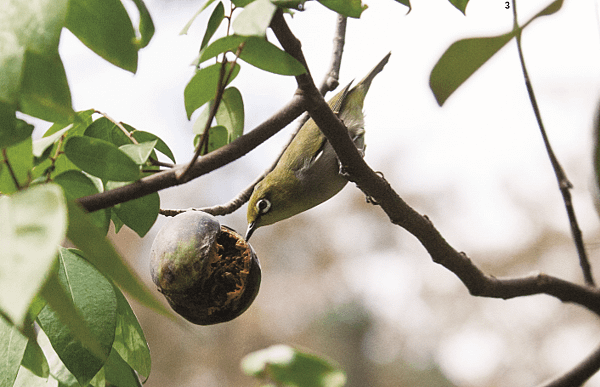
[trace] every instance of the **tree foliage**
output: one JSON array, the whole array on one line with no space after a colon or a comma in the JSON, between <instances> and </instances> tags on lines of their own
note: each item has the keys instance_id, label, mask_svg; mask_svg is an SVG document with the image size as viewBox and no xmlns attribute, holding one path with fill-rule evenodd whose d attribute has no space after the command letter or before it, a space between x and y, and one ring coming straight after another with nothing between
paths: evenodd
<instances>
[{"instance_id":1,"label":"tree foliage","mask_svg":"<svg viewBox=\"0 0 600 387\"><path fill-rule=\"evenodd\" d=\"M301 50L282 15L304 9L304 0L257 0L207 1L181 32L185 34L199 13L211 11L196 61L196 71L183 92L187 118L203 107L194 124L194 159L175 166L175 155L164 141L153 134L115 120L95 110L73 111L71 93L58 48L60 34L64 27L101 58L122 69L134 73L138 67L139 51L148 45L155 31L153 22L143 0L133 0L139 16L137 27L120 0L8 0L0 12L0 212L0 245L4 247L0 259L0 386L42 386L50 379L62 386L138 386L150 376L150 354L144 333L122 292L169 318L176 318L144 284L106 238L110 221L117 232L125 225L144 238L161 212L158 190L187 182L241 157L307 110L330 140L351 180L378 202L391 219L419 238L435 261L454 271L474 295L506 298L542 293L582 305L600 315L597 290L543 275L502 281L483 274L466 256L460 254L444 241L428 219L413 211L382 178L364 164L340 123L317 92ZM564 0L555 0L524 24L498 36L463 39L452 44L431 71L430 87L440 105L444 103L463 83L513 38L519 40L522 32L533 20L559 11ZM278 346L249 355L243 362L244 372L279 384L305 386L342 386L346 376L333 362L290 347ZM244 104L241 91L230 84L246 64L281 76L295 76L302 93L270 120L244 135ZM346 17L359 18L367 6L360 1L318 0L323 6ZM28 116L54 123L41 138L33 138ZM468 1L449 1L464 14ZM265 38L269 27L276 35L278 44ZM226 36L214 36L224 22L227 26ZM575 371L580 379L597 370ZM78 249L61 247L66 238ZM239 201L223 211L233 211L241 205ZM395 0L409 8L409 0ZM590 274L588 285L594 285Z\"/></svg>"}]
</instances>

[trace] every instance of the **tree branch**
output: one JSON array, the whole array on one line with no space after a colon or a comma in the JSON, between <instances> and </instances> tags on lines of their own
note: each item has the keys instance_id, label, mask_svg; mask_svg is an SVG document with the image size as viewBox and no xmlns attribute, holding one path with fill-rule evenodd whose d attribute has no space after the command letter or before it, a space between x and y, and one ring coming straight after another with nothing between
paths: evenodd
<instances>
[{"instance_id":1,"label":"tree branch","mask_svg":"<svg viewBox=\"0 0 600 387\"><path fill-rule=\"evenodd\" d=\"M195 178L208 173L240 158L265 141L294 120L305 111L305 99L298 94L293 97L289 103L268 119L253 130L235 140L229 144L210 153L200 158L190 171L190 178ZM186 165L176 165L173 169L159 172L153 175L141 179L129 185L78 199L79 204L87 211L91 212L111 207L117 204L136 199L144 196L183 183L176 177Z\"/></svg>"},{"instance_id":2,"label":"tree branch","mask_svg":"<svg viewBox=\"0 0 600 387\"><path fill-rule=\"evenodd\" d=\"M455 250L441 235L430 220L413 209L396 193L386 180L368 166L352 141L345 126L331 110L313 83L298 79L301 94L307 99L306 109L333 147L344 169L348 174L349 180L354 182L368 196L374 198L388 216L391 222L405 229L417 238L435 262L442 265L454 273L465 285L472 295L477 296L505 299L536 294L547 294L555 297L564 302L571 302L579 304L600 315L600 291L595 288L575 284L558 278L543 274L521 278L501 279L485 275L466 255ZM277 24L273 29L276 36L288 53L297 58L303 57L299 52L287 50L299 50L300 46L283 44L295 40L287 26ZM280 22L285 23L282 16Z\"/></svg>"},{"instance_id":3,"label":"tree branch","mask_svg":"<svg viewBox=\"0 0 600 387\"><path fill-rule=\"evenodd\" d=\"M340 14L338 14L336 24L336 32L333 41L332 59L331 60L330 69L324 78L319 88L320 93L324 96L326 92L334 90L339 84L339 76L343 51L345 43L345 38L347 22L347 17Z\"/></svg>"},{"instance_id":4,"label":"tree branch","mask_svg":"<svg viewBox=\"0 0 600 387\"><path fill-rule=\"evenodd\" d=\"M269 168L268 168L235 197L226 203L209 207L182 209L173 210L169 209L161 209L160 213L165 216L173 216L188 211L202 211L214 215L227 215L237 210L248 201L255 187L268 173L274 169L283 154L298 132L310 117L307 113L303 118L299 120L297 127L290 137L289 141L282 149L280 153ZM323 96L329 91L334 90L339 84L339 76L345 38L347 19L346 17L338 14L336 25L336 33L333 40L333 47L330 67L323 80L319 88L320 92Z\"/></svg>"},{"instance_id":5,"label":"tree branch","mask_svg":"<svg viewBox=\"0 0 600 387\"><path fill-rule=\"evenodd\" d=\"M253 130L237 139L231 143L198 159L190 171L188 178L191 180L221 167L243 156L289 124L305 111L306 98L301 93L301 88L290 102L271 117ZM78 199L79 204L89 212L111 207L117 204L136 199L155 192L185 183L176 177L181 175L185 167L184 165L177 165L170 169L141 179L129 185ZM297 59L309 70L300 48L301 44L292 34L284 20L282 12L278 9L272 23L287 29L289 34L293 39L285 40L285 45L292 51L302 54ZM206 208L202 210L219 213L232 202L236 202L239 208L251 193L255 183L248 187L229 203L213 208ZM295 78L302 84L309 84L315 87L309 72ZM164 214L168 216L173 216L180 211L163 210ZM341 53L340 45L344 43L338 39L335 52ZM338 66L342 61L332 59L332 66ZM331 73L339 73L339 68L332 68ZM339 27L337 31L345 31L345 28Z\"/></svg>"},{"instance_id":6,"label":"tree branch","mask_svg":"<svg viewBox=\"0 0 600 387\"><path fill-rule=\"evenodd\" d=\"M577 222L570 191L573 187L560 163L553 150L543 124L541 115L534 92L524 60L521 42L521 34L522 30L518 24L516 5L516 0L515 0L512 7L514 20L513 27L516 32L516 42L521 66L528 94L543 140L549 158L554 171L563 200L566 208L572 235L578 254L586 285L595 286L595 283L583 241L582 233Z\"/></svg>"}]
</instances>

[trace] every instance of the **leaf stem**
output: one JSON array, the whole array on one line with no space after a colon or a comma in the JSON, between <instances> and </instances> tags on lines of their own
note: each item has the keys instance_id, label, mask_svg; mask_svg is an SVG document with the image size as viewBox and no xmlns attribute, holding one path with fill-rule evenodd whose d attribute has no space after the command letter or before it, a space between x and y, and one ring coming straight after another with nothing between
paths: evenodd
<instances>
[{"instance_id":1,"label":"leaf stem","mask_svg":"<svg viewBox=\"0 0 600 387\"><path fill-rule=\"evenodd\" d=\"M229 71L227 71L227 66L228 62L224 53L219 75L218 85L211 109L201 138L197 146L195 153L185 169L183 171L178 177L179 180L185 182L196 161L201 156L199 155L208 153L208 140L209 132L212 122L215 117L223 96L226 86L231 78L236 65L237 60L244 46L243 42L238 48L235 54L236 55L234 60L231 64Z\"/></svg>"},{"instance_id":2,"label":"leaf stem","mask_svg":"<svg viewBox=\"0 0 600 387\"><path fill-rule=\"evenodd\" d=\"M8 159L7 152L6 148L3 148L2 151L3 158L3 162L7 167L10 175L17 189L17 190L21 190L22 188L19 183L15 173Z\"/></svg>"},{"instance_id":3,"label":"leaf stem","mask_svg":"<svg viewBox=\"0 0 600 387\"><path fill-rule=\"evenodd\" d=\"M570 190L573 186L568 179L553 150L542 121L541 115L525 63L522 49L521 38L522 29L518 24L516 4L516 0L514 0L512 5L513 11L513 27L515 31L515 35L520 62L528 94L542 137L549 158L557 179L560 192L561 192L569 220L571 231L578 254L586 285L595 286L595 283L583 241L582 233L579 227L576 217L572 201Z\"/></svg>"},{"instance_id":4,"label":"leaf stem","mask_svg":"<svg viewBox=\"0 0 600 387\"><path fill-rule=\"evenodd\" d=\"M110 121L120 129L132 142L134 144L138 145L139 143L133 136L131 132L130 132L125 128L121 122L115 120L107 114L103 112L96 110L94 111L99 114L100 114Z\"/></svg>"}]
</instances>

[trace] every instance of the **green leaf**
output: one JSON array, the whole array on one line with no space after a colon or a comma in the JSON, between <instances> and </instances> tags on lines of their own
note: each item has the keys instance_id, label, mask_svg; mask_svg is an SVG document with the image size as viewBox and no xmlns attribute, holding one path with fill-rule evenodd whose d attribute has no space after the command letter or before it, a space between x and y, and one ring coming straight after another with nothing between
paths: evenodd
<instances>
[{"instance_id":1,"label":"green leaf","mask_svg":"<svg viewBox=\"0 0 600 387\"><path fill-rule=\"evenodd\" d=\"M99 139L85 136L73 137L66 142L64 149L66 155L76 166L87 172L104 180L123 181L128 181L137 180L140 176L140 171L138 165L128 156L113 144L109 142Z\"/></svg>"},{"instance_id":2,"label":"green leaf","mask_svg":"<svg viewBox=\"0 0 600 387\"><path fill-rule=\"evenodd\" d=\"M129 201L115 205L113 209L121 221L134 231L142 238L150 229L158 217L158 213L160 208L160 201L158 193L155 192L134 200ZM120 183L114 182L107 182L107 190L109 190L129 184L125 182Z\"/></svg>"},{"instance_id":3,"label":"green leaf","mask_svg":"<svg viewBox=\"0 0 600 387\"><path fill-rule=\"evenodd\" d=\"M55 122L68 122L72 120L74 115L71 103L71 95L64 68L61 60L57 52L53 55L43 55L28 51L24 54L24 67L19 99L20 109L23 113L48 121Z\"/></svg>"},{"instance_id":4,"label":"green leaf","mask_svg":"<svg viewBox=\"0 0 600 387\"><path fill-rule=\"evenodd\" d=\"M256 0L232 0L232 3L237 7L242 8L246 6Z\"/></svg>"},{"instance_id":5,"label":"green leaf","mask_svg":"<svg viewBox=\"0 0 600 387\"><path fill-rule=\"evenodd\" d=\"M92 115L95 110L89 110L76 113L73 122L70 124L55 123L47 130L42 139L53 135L68 126L73 126L67 130L63 137L63 141L59 142L55 141L51 149L47 147L42 156L35 159L36 164L32 172L33 180L43 175L47 176L49 173L51 178L67 170L78 170L78 168L70 161L64 153L62 147L68 138L82 135L86 129L92 122ZM49 156L59 154L53 164ZM57 148L59 144L61 147L60 152Z\"/></svg>"},{"instance_id":6,"label":"green leaf","mask_svg":"<svg viewBox=\"0 0 600 387\"><path fill-rule=\"evenodd\" d=\"M246 62L262 70L281 75L291 75L296 76L306 72L305 68L297 60L287 53L271 43L264 39L259 37L248 37L239 57Z\"/></svg>"},{"instance_id":7,"label":"green leaf","mask_svg":"<svg viewBox=\"0 0 600 387\"><path fill-rule=\"evenodd\" d=\"M118 147L123 145L132 143L128 136L118 127L106 117L101 117L89 125L85 130L84 135L90 137L97 138L111 143Z\"/></svg>"},{"instance_id":8,"label":"green leaf","mask_svg":"<svg viewBox=\"0 0 600 387\"><path fill-rule=\"evenodd\" d=\"M33 300L28 311L28 317L30 321L34 321L39 313L45 306L47 302L41 297L40 298L39 293Z\"/></svg>"},{"instance_id":9,"label":"green leaf","mask_svg":"<svg viewBox=\"0 0 600 387\"><path fill-rule=\"evenodd\" d=\"M564 1L562 0L555 0L541 11L539 12L523 26L523 28L526 26L535 19L541 16L547 16L555 13L560 10L562 6Z\"/></svg>"},{"instance_id":10,"label":"green leaf","mask_svg":"<svg viewBox=\"0 0 600 387\"><path fill-rule=\"evenodd\" d=\"M121 357L117 351L113 349L104 367L106 381L115 386L143 387L134 371Z\"/></svg>"},{"instance_id":11,"label":"green leaf","mask_svg":"<svg viewBox=\"0 0 600 387\"><path fill-rule=\"evenodd\" d=\"M410 2L410 0L395 0L398 2L408 7L409 9L409 13L412 8Z\"/></svg>"},{"instance_id":12,"label":"green leaf","mask_svg":"<svg viewBox=\"0 0 600 387\"><path fill-rule=\"evenodd\" d=\"M66 229L66 206L61 188L53 184L46 184L33 187L13 195L0 197L0 246L3 246L0 255L0 308L16 325L20 326L26 317L28 308L34 297L41 288L56 259L57 248L64 238Z\"/></svg>"},{"instance_id":13,"label":"green leaf","mask_svg":"<svg viewBox=\"0 0 600 387\"><path fill-rule=\"evenodd\" d=\"M115 293L117 297L117 321L115 337L113 344L113 348L117 351L121 358L141 375L146 378L149 376L151 367L151 360L149 348L143 331L134 313L123 295L118 288L115 288Z\"/></svg>"},{"instance_id":14,"label":"green leaf","mask_svg":"<svg viewBox=\"0 0 600 387\"><path fill-rule=\"evenodd\" d=\"M11 168L15 175L20 186L24 186L29 180L29 174L33 167L32 142L31 136L27 138L27 139L6 149L6 157ZM2 165L0 171L0 193L5 194L10 194L16 192L17 188L7 165ZM3 155L0 153L0 161L4 159Z\"/></svg>"},{"instance_id":15,"label":"green leaf","mask_svg":"<svg viewBox=\"0 0 600 387\"><path fill-rule=\"evenodd\" d=\"M242 96L238 89L234 87L230 87L224 91L221 103L217 111L215 116L218 124L227 128L227 143L229 143L243 134L244 124L244 112ZM203 134L214 100L210 102L202 112L194 124L193 129L194 134Z\"/></svg>"},{"instance_id":16,"label":"green leaf","mask_svg":"<svg viewBox=\"0 0 600 387\"><path fill-rule=\"evenodd\" d=\"M243 48L240 54L240 58L246 62L260 69L273 73L281 75L299 75L306 72L305 68L295 59L287 53L263 38L254 36L248 37L244 37L237 35L230 35L217 40L207 47L199 56L199 64L226 51L236 52L240 45L244 44Z\"/></svg>"},{"instance_id":17,"label":"green leaf","mask_svg":"<svg viewBox=\"0 0 600 387\"><path fill-rule=\"evenodd\" d=\"M319 0L320 3L326 7L340 14L350 17L355 18L359 18L364 10L369 6L363 5L361 0Z\"/></svg>"},{"instance_id":18,"label":"green leaf","mask_svg":"<svg viewBox=\"0 0 600 387\"><path fill-rule=\"evenodd\" d=\"M113 223L114 226L114 230L115 234L120 232L121 228L124 226L124 222L120 219L116 213L116 212L111 209L111 219Z\"/></svg>"},{"instance_id":19,"label":"green leaf","mask_svg":"<svg viewBox=\"0 0 600 387\"><path fill-rule=\"evenodd\" d=\"M61 186L64 192L65 196L68 200L73 200L98 193L99 191L96 185L89 176L85 175L83 172L75 170L68 170L54 177L53 181L57 184ZM90 217L93 222L105 235L108 231L110 220L110 209L104 209L90 213Z\"/></svg>"},{"instance_id":20,"label":"green leaf","mask_svg":"<svg viewBox=\"0 0 600 387\"><path fill-rule=\"evenodd\" d=\"M38 316L38 323L44 329L51 330L50 336L55 335L58 330L64 329L69 332L72 332L74 339L78 339L90 352L100 358L105 358L105 351L100 343L93 333L79 310L75 306L69 290L64 288L59 277L59 273L54 273L48 279L43 288L41 294L47 302L47 304ZM52 359L48 358L49 362L50 371L53 375L53 368ZM43 327L44 322L53 323L46 328Z\"/></svg>"},{"instance_id":21,"label":"green leaf","mask_svg":"<svg viewBox=\"0 0 600 387\"><path fill-rule=\"evenodd\" d=\"M135 32L130 19L120 0L70 0L65 26L83 43L94 52L109 62L132 73L136 73L138 57Z\"/></svg>"},{"instance_id":22,"label":"green leaf","mask_svg":"<svg viewBox=\"0 0 600 387\"><path fill-rule=\"evenodd\" d=\"M246 374L262 378L267 377L279 384L301 387L340 387L345 385L346 379L345 373L325 359L316 356L293 348L285 345L276 345L265 349L257 351L246 356L242 361L242 369Z\"/></svg>"},{"instance_id":23,"label":"green leaf","mask_svg":"<svg viewBox=\"0 0 600 387\"><path fill-rule=\"evenodd\" d=\"M188 118L189 120L194 111L209 101L214 99L219 85L219 77L221 69L221 63L217 63L200 70L195 74L187 85L184 91L185 106ZM241 67L236 63L229 81L230 82L236 77ZM231 63L228 63L225 70L227 75L232 65Z\"/></svg>"},{"instance_id":24,"label":"green leaf","mask_svg":"<svg viewBox=\"0 0 600 387\"><path fill-rule=\"evenodd\" d=\"M117 301L112 284L88 262L73 249L60 249L58 278L60 285L67 294L74 306L85 322L83 326L87 326L93 338L98 341L100 353L86 348L87 343L81 341L81 336L73 333L64 323L64 319L58 318L65 310L61 304L58 310L51 300L47 299L50 305L46 306L37 318L41 326L51 342L54 349L64 364L83 386L87 384L102 367L110 353L114 339L116 324L116 315ZM80 324L74 321L69 327ZM43 297L48 297L50 292L46 292Z\"/></svg>"},{"instance_id":25,"label":"green leaf","mask_svg":"<svg viewBox=\"0 0 600 387\"><path fill-rule=\"evenodd\" d=\"M438 61L432 70L430 76L430 87L434 94L440 107L454 91L463 83L488 60L516 35L513 31L506 34L492 37L474 38L463 39L452 44L446 51Z\"/></svg>"},{"instance_id":26,"label":"green leaf","mask_svg":"<svg viewBox=\"0 0 600 387\"><path fill-rule=\"evenodd\" d=\"M150 14L147 8L142 0L132 0L138 9L140 17L139 27L140 37L136 40L136 44L139 48L143 48L147 46L153 36L155 32L155 27Z\"/></svg>"},{"instance_id":27,"label":"green leaf","mask_svg":"<svg viewBox=\"0 0 600 387\"><path fill-rule=\"evenodd\" d=\"M37 341L30 339L28 341L26 349L21 362L21 365L26 368L30 371L35 375L41 378L48 378L49 374L49 367L46 358Z\"/></svg>"},{"instance_id":28,"label":"green leaf","mask_svg":"<svg viewBox=\"0 0 600 387\"><path fill-rule=\"evenodd\" d=\"M450 3L464 14L466 14L466 8L469 1L470 0L448 0Z\"/></svg>"},{"instance_id":29,"label":"green leaf","mask_svg":"<svg viewBox=\"0 0 600 387\"><path fill-rule=\"evenodd\" d=\"M476 71L509 41L519 33L518 29L515 29L502 35L491 37L485 37L469 38L457 41L449 47L435 65L430 75L430 87L440 107L455 90L461 85ZM556 0L536 14L523 25L520 30L522 30L538 17L550 15L558 11L562 6L564 0Z\"/></svg>"},{"instance_id":30,"label":"green leaf","mask_svg":"<svg viewBox=\"0 0 600 387\"><path fill-rule=\"evenodd\" d=\"M50 377L48 381L51 382L58 381L60 387L81 387L77 380L69 370L65 366L57 355L44 331L40 329L37 335L37 341L45 354L47 359L50 371ZM57 385L48 383L48 385ZM27 384L23 387L29 387ZM71 303L72 308L75 310ZM58 282L57 278L55 282Z\"/></svg>"},{"instance_id":31,"label":"green leaf","mask_svg":"<svg viewBox=\"0 0 600 387\"><path fill-rule=\"evenodd\" d=\"M25 353L28 341L27 337L23 336L16 327L0 316L0 386L12 386L17 376L24 353Z\"/></svg>"},{"instance_id":32,"label":"green leaf","mask_svg":"<svg viewBox=\"0 0 600 387\"><path fill-rule=\"evenodd\" d=\"M242 43L243 44L249 38L237 35L230 35L218 39L212 43L207 47L200 52L198 60L198 63L202 63L207 60L217 56L218 55L225 52L236 52Z\"/></svg>"},{"instance_id":33,"label":"green leaf","mask_svg":"<svg viewBox=\"0 0 600 387\"><path fill-rule=\"evenodd\" d=\"M80 111L75 113L74 119L72 123L73 127L68 132L66 137L77 136L81 136L89 125L91 125L93 121L92 116L95 111L94 109L88 109L90 110ZM69 125L64 123L55 123L45 132L43 137L47 137L53 134Z\"/></svg>"},{"instance_id":34,"label":"green leaf","mask_svg":"<svg viewBox=\"0 0 600 387\"><path fill-rule=\"evenodd\" d=\"M96 268L142 304L172 319L176 319L175 315L161 303L145 285L125 261L121 258L112 245L105 236L92 222L84 211L78 205L71 201L68 201L69 227L67 233L68 239L85 253L86 259L92 263Z\"/></svg>"},{"instance_id":35,"label":"green leaf","mask_svg":"<svg viewBox=\"0 0 600 387\"><path fill-rule=\"evenodd\" d=\"M18 103L23 79L27 77L31 78L33 74L26 74L33 69L24 66L26 52L31 51L40 55L53 57L57 56L58 45L61 31L64 24L67 0L31 0L29 1L17 1L3 2L2 11L0 15L0 36L2 36L2 48L0 52L0 101L8 103L14 106Z\"/></svg>"},{"instance_id":36,"label":"green leaf","mask_svg":"<svg viewBox=\"0 0 600 387\"><path fill-rule=\"evenodd\" d=\"M227 129L223 126L215 126L210 128L209 127L209 132L208 145L206 151L203 149L200 155L204 155L229 143L228 140L228 133ZM194 138L194 147L197 147L200 140L202 136L202 132Z\"/></svg>"},{"instance_id":37,"label":"green leaf","mask_svg":"<svg viewBox=\"0 0 600 387\"><path fill-rule=\"evenodd\" d=\"M74 200L86 196L95 194L99 192L93 181L81 171L70 170L62 173L55 177L53 181L57 184L61 186L67 199Z\"/></svg>"},{"instance_id":38,"label":"green leaf","mask_svg":"<svg viewBox=\"0 0 600 387\"><path fill-rule=\"evenodd\" d=\"M189 30L189 29L197 17L215 1L216 0L207 0L204 4L193 16L184 27L180 33L180 35L186 35Z\"/></svg>"},{"instance_id":39,"label":"green leaf","mask_svg":"<svg viewBox=\"0 0 600 387\"><path fill-rule=\"evenodd\" d=\"M33 133L34 126L29 124L22 120L16 118L15 114L15 110L11 105L0 102L0 149L7 148L27 139Z\"/></svg>"},{"instance_id":40,"label":"green leaf","mask_svg":"<svg viewBox=\"0 0 600 387\"><path fill-rule=\"evenodd\" d=\"M228 141L230 142L241 136L243 134L244 126L244 108L242 96L239 90L233 86L224 91L221 103L217 111L216 116L217 123L226 127L228 131L229 135Z\"/></svg>"},{"instance_id":41,"label":"green leaf","mask_svg":"<svg viewBox=\"0 0 600 387\"><path fill-rule=\"evenodd\" d=\"M104 366L103 366L90 381L88 387L107 387L105 375L105 370ZM109 357L106 362L105 365L110 361L110 354Z\"/></svg>"},{"instance_id":42,"label":"green leaf","mask_svg":"<svg viewBox=\"0 0 600 387\"><path fill-rule=\"evenodd\" d=\"M208 22L206 31L203 38L200 48L201 51L206 47L208 43L218 28L224 18L224 7L222 3L223 2L219 2L213 11L210 17Z\"/></svg>"},{"instance_id":43,"label":"green leaf","mask_svg":"<svg viewBox=\"0 0 600 387\"><path fill-rule=\"evenodd\" d=\"M246 36L257 36L265 38L266 30L269 26L272 18L277 8L275 5L268 0L256 0L246 6L242 12L237 16L233 22L232 27L237 35Z\"/></svg>"},{"instance_id":44,"label":"green leaf","mask_svg":"<svg viewBox=\"0 0 600 387\"><path fill-rule=\"evenodd\" d=\"M307 0L273 0L272 2L279 7L286 9L295 9L301 11L305 9L304 5Z\"/></svg>"},{"instance_id":45,"label":"green leaf","mask_svg":"<svg viewBox=\"0 0 600 387\"><path fill-rule=\"evenodd\" d=\"M203 133L210 115L210 112L214 104L214 100L211 100L202 111L195 122L194 122L192 130L194 134L198 135ZM194 149L196 146L196 142L194 142ZM211 124L212 126L212 121Z\"/></svg>"},{"instance_id":46,"label":"green leaf","mask_svg":"<svg viewBox=\"0 0 600 387\"><path fill-rule=\"evenodd\" d=\"M15 107L11 104L0 100L0 149L6 148L23 140L29 136L20 136L18 131L16 130L17 120Z\"/></svg>"},{"instance_id":47,"label":"green leaf","mask_svg":"<svg viewBox=\"0 0 600 387\"><path fill-rule=\"evenodd\" d=\"M167 157L174 163L176 162L173 153L165 142L154 134L148 132L135 130L135 129L131 127L126 124L124 124L127 129L131 130L133 137L139 142L144 142L156 140L157 142L155 149L162 153Z\"/></svg>"},{"instance_id":48,"label":"green leaf","mask_svg":"<svg viewBox=\"0 0 600 387\"><path fill-rule=\"evenodd\" d=\"M145 164L154 149L154 148L157 143L157 139L152 141L144 142L137 144L126 144L119 147L119 149L130 157L136 164L141 165Z\"/></svg>"}]
</instances>

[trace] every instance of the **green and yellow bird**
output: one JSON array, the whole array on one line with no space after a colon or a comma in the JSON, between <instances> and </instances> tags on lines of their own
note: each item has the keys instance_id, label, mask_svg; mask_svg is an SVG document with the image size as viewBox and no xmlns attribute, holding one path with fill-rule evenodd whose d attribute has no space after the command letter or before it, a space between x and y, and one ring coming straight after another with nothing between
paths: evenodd
<instances>
[{"instance_id":1,"label":"green and yellow bird","mask_svg":"<svg viewBox=\"0 0 600 387\"><path fill-rule=\"evenodd\" d=\"M247 240L257 228L283 220L323 203L338 193L346 185L347 180L340 172L340 164L333 148L313 120L309 119L302 127L285 151L274 169L269 173L255 187L249 202L247 214L248 227L246 236ZM352 82L334 96L328 103L332 110L337 115L347 128L351 137L359 151L364 154L365 145L364 138L365 133L363 108L364 100L373 79L383 68L392 53L388 53L357 85L350 89Z\"/></svg>"}]
</instances>

